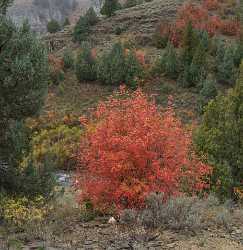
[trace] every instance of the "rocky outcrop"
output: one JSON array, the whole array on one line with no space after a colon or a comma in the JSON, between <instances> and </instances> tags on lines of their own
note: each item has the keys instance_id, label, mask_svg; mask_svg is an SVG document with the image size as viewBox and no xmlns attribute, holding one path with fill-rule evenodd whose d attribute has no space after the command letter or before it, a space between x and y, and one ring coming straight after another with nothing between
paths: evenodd
<instances>
[{"instance_id":1,"label":"rocky outcrop","mask_svg":"<svg viewBox=\"0 0 243 250\"><path fill-rule=\"evenodd\" d=\"M8 9L8 14L17 25L21 24L26 18L30 24L32 29L37 32L40 33L46 32L46 26L48 22L52 19L57 20L61 25L67 16L73 22L73 15L80 15L84 11L90 6L90 0L16 0L12 6Z\"/></svg>"}]
</instances>

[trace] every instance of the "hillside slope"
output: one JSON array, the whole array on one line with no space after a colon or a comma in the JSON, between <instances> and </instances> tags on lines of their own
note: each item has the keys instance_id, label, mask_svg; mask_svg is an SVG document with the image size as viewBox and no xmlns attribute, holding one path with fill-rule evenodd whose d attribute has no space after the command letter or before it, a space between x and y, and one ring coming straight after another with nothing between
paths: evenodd
<instances>
[{"instance_id":1,"label":"hillside slope","mask_svg":"<svg viewBox=\"0 0 243 250\"><path fill-rule=\"evenodd\" d=\"M46 32L46 26L48 22L53 18L62 24L67 16L72 21L76 21L75 17L83 13L90 5L90 0L62 0L58 1L54 0L15 0L13 5L8 9L8 14L13 20L16 24L20 24L26 19L28 20L33 30L41 33Z\"/></svg>"}]
</instances>

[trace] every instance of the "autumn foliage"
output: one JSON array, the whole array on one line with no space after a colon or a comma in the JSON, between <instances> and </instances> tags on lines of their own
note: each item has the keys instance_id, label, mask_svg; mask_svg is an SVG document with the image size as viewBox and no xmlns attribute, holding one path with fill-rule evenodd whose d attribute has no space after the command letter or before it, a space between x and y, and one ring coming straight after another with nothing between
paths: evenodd
<instances>
[{"instance_id":1,"label":"autumn foliage","mask_svg":"<svg viewBox=\"0 0 243 250\"><path fill-rule=\"evenodd\" d=\"M191 151L191 133L186 130L175 116L171 103L161 116L154 102L149 100L139 89L131 94L127 92L123 87L120 91L117 93L106 102L101 102L91 118L87 120L81 119L86 129L86 135L84 140L82 138L79 157L80 163L80 169L85 169L86 175L83 174L77 177L77 184L80 191L79 198L80 202L87 200L91 201L95 207L105 211L113 206L117 209L129 208L133 207L138 208L143 207L145 197L151 192L163 192L166 197L178 195L184 192L194 193L208 187L204 177L210 173L210 168L199 161Z\"/></svg>"},{"instance_id":2,"label":"autumn foliage","mask_svg":"<svg viewBox=\"0 0 243 250\"><path fill-rule=\"evenodd\" d=\"M229 36L238 36L240 31L240 25L238 20L222 19L219 15L215 14L209 13L209 11L216 10L219 8L219 4L218 0L206 0L201 4L186 3L178 9L176 21L172 23L162 21L156 31L160 37L167 37L170 42L177 48L181 43L182 37L186 26L191 22L194 29L199 30L207 31L210 36L213 36L217 34L221 34Z\"/></svg>"}]
</instances>

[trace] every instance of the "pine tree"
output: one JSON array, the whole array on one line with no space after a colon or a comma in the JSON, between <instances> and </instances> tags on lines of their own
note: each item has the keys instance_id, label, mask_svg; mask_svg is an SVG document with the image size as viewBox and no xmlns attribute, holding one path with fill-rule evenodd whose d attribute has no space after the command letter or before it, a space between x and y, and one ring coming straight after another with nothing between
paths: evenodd
<instances>
[{"instance_id":1,"label":"pine tree","mask_svg":"<svg viewBox=\"0 0 243 250\"><path fill-rule=\"evenodd\" d=\"M0 3L0 15L5 15L7 11L7 8L12 4L13 0L1 0Z\"/></svg>"},{"instance_id":2,"label":"pine tree","mask_svg":"<svg viewBox=\"0 0 243 250\"><path fill-rule=\"evenodd\" d=\"M0 106L1 104L0 114L1 118L0 123L0 161L5 163L7 167L5 174L0 176L0 188L11 189L12 191L17 184L17 179L19 172L18 166L20 160L27 151L26 141L28 141L23 122L28 117L37 115L43 105L45 97L47 93L48 81L48 64L47 53L44 47L31 31L28 24L24 23L22 27L16 28L13 23L3 16L0 19L0 42L1 46L0 61Z\"/></svg>"},{"instance_id":3,"label":"pine tree","mask_svg":"<svg viewBox=\"0 0 243 250\"><path fill-rule=\"evenodd\" d=\"M175 79L178 77L179 69L179 64L176 51L173 45L172 45L169 41L165 50L160 59L159 64L159 71L162 71L167 76L173 79Z\"/></svg>"},{"instance_id":4,"label":"pine tree","mask_svg":"<svg viewBox=\"0 0 243 250\"><path fill-rule=\"evenodd\" d=\"M208 104L210 100L214 99L217 95L216 81L215 81L211 75L210 74L202 83L202 88L199 93L198 104L198 109L200 113L202 113L204 109L204 107Z\"/></svg>"},{"instance_id":5,"label":"pine tree","mask_svg":"<svg viewBox=\"0 0 243 250\"><path fill-rule=\"evenodd\" d=\"M192 61L194 53L199 41L196 33L194 30L191 22L188 22L185 31L183 35L182 48L182 52L181 59L183 64L186 65L190 65Z\"/></svg>"},{"instance_id":6,"label":"pine tree","mask_svg":"<svg viewBox=\"0 0 243 250\"><path fill-rule=\"evenodd\" d=\"M74 65L74 56L71 50L67 49L64 52L63 60L64 64L64 68L67 69L73 69Z\"/></svg>"},{"instance_id":7,"label":"pine tree","mask_svg":"<svg viewBox=\"0 0 243 250\"><path fill-rule=\"evenodd\" d=\"M102 7L100 12L102 15L106 15L108 17L112 17L110 16L114 15L115 12L118 8L118 1L116 0L105 0L103 7Z\"/></svg>"},{"instance_id":8,"label":"pine tree","mask_svg":"<svg viewBox=\"0 0 243 250\"><path fill-rule=\"evenodd\" d=\"M220 52L223 54L218 55L216 60L217 62L216 67L217 65L217 77L218 81L225 83L229 83L232 84L235 79L236 71L234 64L234 51L232 47L230 46L225 46L224 52ZM221 58L221 62L220 60Z\"/></svg>"},{"instance_id":9,"label":"pine tree","mask_svg":"<svg viewBox=\"0 0 243 250\"><path fill-rule=\"evenodd\" d=\"M88 21L89 25L93 26L94 25L98 22L98 18L96 12L95 12L93 7L90 7L87 11L85 15L86 19L87 17L87 23Z\"/></svg>"},{"instance_id":10,"label":"pine tree","mask_svg":"<svg viewBox=\"0 0 243 250\"><path fill-rule=\"evenodd\" d=\"M123 81L124 83L126 72L126 61L125 56L124 49L121 43L118 43L114 44L112 49L109 53L105 54L104 54L99 63L98 72L98 77L103 83L107 84L111 84L120 85Z\"/></svg>"},{"instance_id":11,"label":"pine tree","mask_svg":"<svg viewBox=\"0 0 243 250\"><path fill-rule=\"evenodd\" d=\"M82 16L81 16L78 21L74 28L74 32L73 35L74 41L82 43L83 41L87 40L88 35L90 31L90 26L86 17Z\"/></svg>"},{"instance_id":12,"label":"pine tree","mask_svg":"<svg viewBox=\"0 0 243 250\"><path fill-rule=\"evenodd\" d=\"M66 17L63 24L63 27L69 26L70 24L69 18L67 17Z\"/></svg>"},{"instance_id":13,"label":"pine tree","mask_svg":"<svg viewBox=\"0 0 243 250\"><path fill-rule=\"evenodd\" d=\"M93 56L91 52L90 46L86 43L85 42L82 46L82 50L80 54L78 55L76 65L76 75L79 81L93 81L97 79L96 66L96 60Z\"/></svg>"},{"instance_id":14,"label":"pine tree","mask_svg":"<svg viewBox=\"0 0 243 250\"><path fill-rule=\"evenodd\" d=\"M142 68L135 55L132 51L129 51L128 55L126 57L126 63L125 67L126 69L125 73L126 73L124 81L128 87L135 89L137 86L137 81L139 77L141 77L143 71Z\"/></svg>"},{"instance_id":15,"label":"pine tree","mask_svg":"<svg viewBox=\"0 0 243 250\"><path fill-rule=\"evenodd\" d=\"M194 86L205 76L206 60L206 52L203 44L200 40L200 42L195 51L190 67L191 81L191 85L195 85Z\"/></svg>"},{"instance_id":16,"label":"pine tree","mask_svg":"<svg viewBox=\"0 0 243 250\"><path fill-rule=\"evenodd\" d=\"M60 25L56 20L52 19L52 20L48 22L47 27L47 31L50 33L55 33L61 30L61 26Z\"/></svg>"},{"instance_id":17,"label":"pine tree","mask_svg":"<svg viewBox=\"0 0 243 250\"><path fill-rule=\"evenodd\" d=\"M229 194L234 198L234 188L241 187L242 189L243 169L243 94L243 62L240 67L240 74L235 86L226 96L221 95L209 103L205 110L202 123L195 136L195 145L198 152L202 155L207 156L208 161L214 166L212 180L211 178L212 185L220 195L225 195Z\"/></svg>"}]
</instances>

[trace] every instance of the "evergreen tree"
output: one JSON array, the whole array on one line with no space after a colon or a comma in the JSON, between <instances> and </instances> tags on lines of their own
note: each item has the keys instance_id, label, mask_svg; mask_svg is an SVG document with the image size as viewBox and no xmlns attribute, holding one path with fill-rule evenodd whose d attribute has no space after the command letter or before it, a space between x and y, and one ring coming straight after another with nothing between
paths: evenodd
<instances>
[{"instance_id":1,"label":"evergreen tree","mask_svg":"<svg viewBox=\"0 0 243 250\"><path fill-rule=\"evenodd\" d=\"M55 33L61 30L61 26L60 25L56 20L52 19L52 20L48 22L47 27L47 31L50 33Z\"/></svg>"},{"instance_id":2,"label":"evergreen tree","mask_svg":"<svg viewBox=\"0 0 243 250\"><path fill-rule=\"evenodd\" d=\"M221 95L209 103L205 110L202 123L195 136L195 145L198 152L202 155L207 156L208 160L213 166L213 175L211 181L212 187L221 195L225 196L229 194L234 198L234 188L238 187L242 188L243 170L243 62L240 67L240 74L235 86L226 96Z\"/></svg>"},{"instance_id":3,"label":"evergreen tree","mask_svg":"<svg viewBox=\"0 0 243 250\"><path fill-rule=\"evenodd\" d=\"M138 80L142 73L142 68L134 53L130 50L126 56L124 48L121 43L117 43L113 45L112 50L108 53L104 54L100 59L98 66L98 79L105 84L109 84L118 85L124 83L133 88L135 88Z\"/></svg>"},{"instance_id":4,"label":"evergreen tree","mask_svg":"<svg viewBox=\"0 0 243 250\"><path fill-rule=\"evenodd\" d=\"M116 0L105 0L105 1L102 8L101 9L100 13L103 15L106 15L107 17L111 17L119 7L118 6L118 1Z\"/></svg>"},{"instance_id":5,"label":"evergreen tree","mask_svg":"<svg viewBox=\"0 0 243 250\"><path fill-rule=\"evenodd\" d=\"M77 78L80 82L83 81L92 81L97 79L96 66L96 60L93 56L91 52L91 50L88 44L86 44L86 43L82 45L82 50L80 54L78 55L76 65L76 74Z\"/></svg>"},{"instance_id":6,"label":"evergreen tree","mask_svg":"<svg viewBox=\"0 0 243 250\"><path fill-rule=\"evenodd\" d=\"M98 77L103 83L108 84L114 84L118 85L124 82L125 77L126 73L126 62L124 50L123 46L119 43L116 43L110 52L106 54L104 54L99 63L98 70Z\"/></svg>"},{"instance_id":7,"label":"evergreen tree","mask_svg":"<svg viewBox=\"0 0 243 250\"><path fill-rule=\"evenodd\" d=\"M67 69L72 69L74 66L74 56L71 50L67 49L64 52L63 60L64 64L64 68Z\"/></svg>"},{"instance_id":8,"label":"evergreen tree","mask_svg":"<svg viewBox=\"0 0 243 250\"><path fill-rule=\"evenodd\" d=\"M199 41L196 33L195 30L194 30L191 22L188 22L185 31L183 35L182 48L182 56L181 54L182 63L185 65L190 65L193 59L193 57L194 53Z\"/></svg>"},{"instance_id":9,"label":"evergreen tree","mask_svg":"<svg viewBox=\"0 0 243 250\"><path fill-rule=\"evenodd\" d=\"M210 100L214 99L217 95L216 81L211 77L213 76L208 76L202 83L202 88L199 93L198 104L198 109L200 113L202 113L204 109L204 107L208 104Z\"/></svg>"},{"instance_id":10,"label":"evergreen tree","mask_svg":"<svg viewBox=\"0 0 243 250\"><path fill-rule=\"evenodd\" d=\"M85 15L86 19L87 17L87 23L88 21L89 25L93 26L94 25L98 22L98 18L96 13L93 7L90 7L87 11Z\"/></svg>"},{"instance_id":11,"label":"evergreen tree","mask_svg":"<svg viewBox=\"0 0 243 250\"><path fill-rule=\"evenodd\" d=\"M125 61L126 65L125 66L126 69L125 74L126 72L124 81L126 84L126 85L133 89L135 89L137 86L137 81L139 77L141 77L143 71L142 68L135 55L132 51L129 51L128 55L126 57Z\"/></svg>"},{"instance_id":12,"label":"evergreen tree","mask_svg":"<svg viewBox=\"0 0 243 250\"><path fill-rule=\"evenodd\" d=\"M231 83L235 80L236 70L234 64L234 51L232 47L230 46L225 46L224 52L220 52L223 54L218 55L216 60L217 62L216 67L217 65L217 77L218 81L225 83ZM221 61L219 60L222 59Z\"/></svg>"},{"instance_id":13,"label":"evergreen tree","mask_svg":"<svg viewBox=\"0 0 243 250\"><path fill-rule=\"evenodd\" d=\"M67 17L66 17L63 24L63 27L69 26L70 24L69 18Z\"/></svg>"},{"instance_id":14,"label":"evergreen tree","mask_svg":"<svg viewBox=\"0 0 243 250\"><path fill-rule=\"evenodd\" d=\"M179 65L177 56L176 51L173 45L169 42L168 42L165 50L160 59L159 64L159 71L162 71L167 76L173 79L175 79L178 77L179 69Z\"/></svg>"},{"instance_id":15,"label":"evergreen tree","mask_svg":"<svg viewBox=\"0 0 243 250\"><path fill-rule=\"evenodd\" d=\"M12 4L13 0L1 0L0 3L0 15L5 15L7 11L7 8Z\"/></svg>"},{"instance_id":16,"label":"evergreen tree","mask_svg":"<svg viewBox=\"0 0 243 250\"><path fill-rule=\"evenodd\" d=\"M3 165L7 166L3 174L0 175L0 188L17 191L15 179L20 175L19 166L20 161L27 151L28 139L23 123L26 118L38 114L43 104L47 92L48 82L48 63L46 51L44 47L30 30L29 25L25 22L22 27L16 28L11 21L3 16L0 19L0 42L1 46L0 61L0 106L1 104L0 114L1 118L0 123L0 170Z\"/></svg>"},{"instance_id":17,"label":"evergreen tree","mask_svg":"<svg viewBox=\"0 0 243 250\"><path fill-rule=\"evenodd\" d=\"M191 81L191 85L193 85L195 86L200 80L204 78L205 74L206 62L206 51L202 42L200 40L200 42L195 51L190 67Z\"/></svg>"},{"instance_id":18,"label":"evergreen tree","mask_svg":"<svg viewBox=\"0 0 243 250\"><path fill-rule=\"evenodd\" d=\"M81 16L78 21L74 28L74 31L73 35L74 41L82 43L80 42L82 42L86 40L90 31L90 26L86 17L82 16Z\"/></svg>"}]
</instances>

